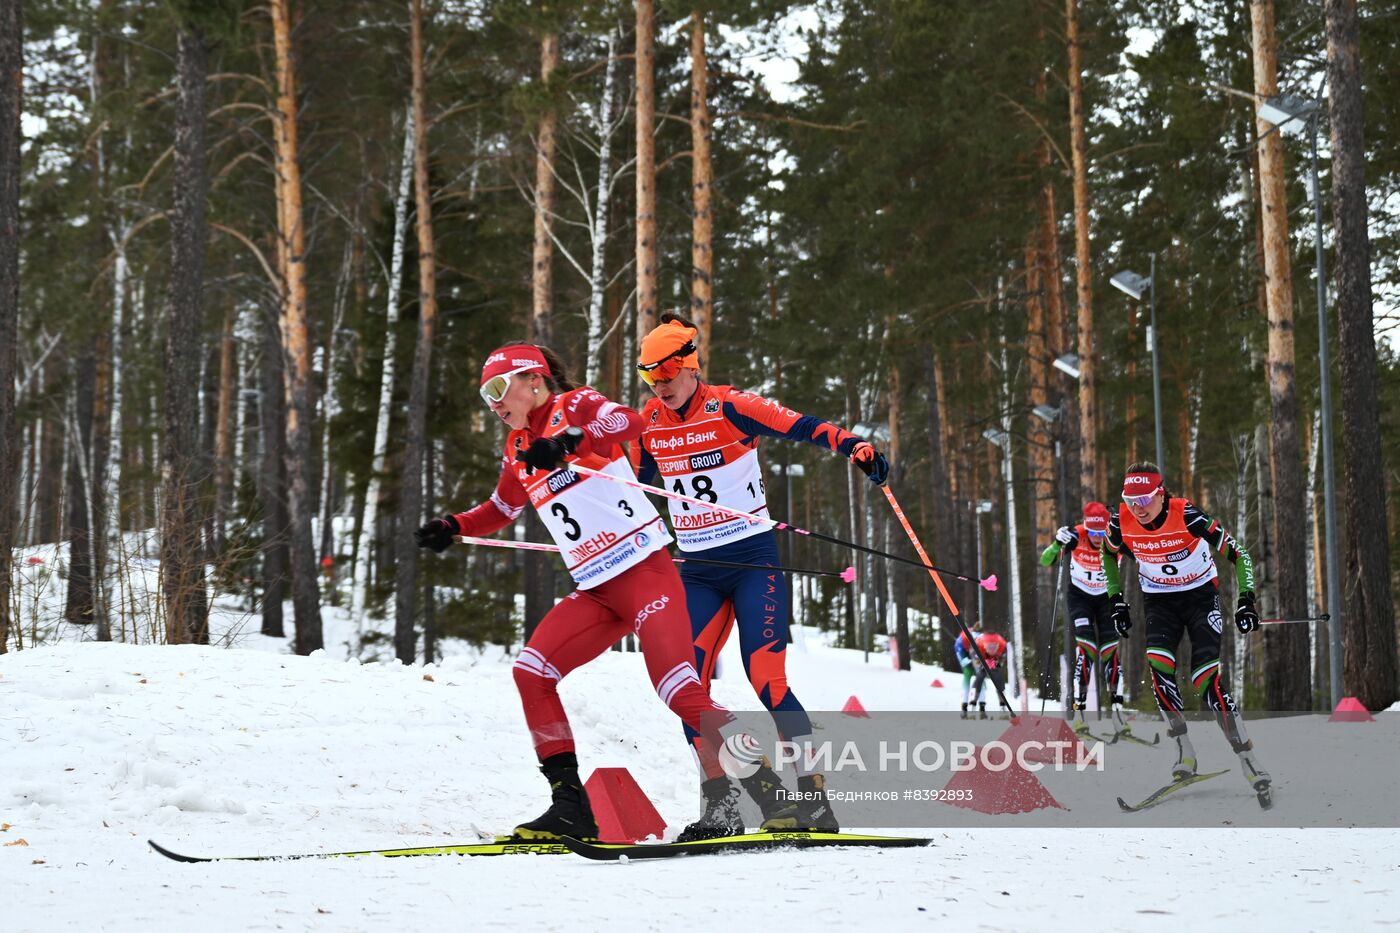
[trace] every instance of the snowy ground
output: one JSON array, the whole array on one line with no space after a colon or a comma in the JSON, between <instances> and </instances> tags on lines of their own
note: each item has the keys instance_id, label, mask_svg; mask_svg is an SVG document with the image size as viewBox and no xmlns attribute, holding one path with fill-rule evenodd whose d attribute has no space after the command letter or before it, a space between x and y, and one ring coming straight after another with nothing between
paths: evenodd
<instances>
[{"instance_id":1,"label":"snowy ground","mask_svg":"<svg viewBox=\"0 0 1400 933\"><path fill-rule=\"evenodd\" d=\"M0 930L173 930L706 929L740 919L747 930L778 924L820 929L854 926L1024 930L1099 925L1123 930L1400 928L1400 833L1389 829L952 829L931 831L937 845L924 850L787 852L626 864L594 863L572 857L370 859L186 865L167 861L145 846L148 837L193 854L263 854L467 841L501 831L544 808L545 788L535 769L505 656L461 651L429 669L344 660L352 626L339 610L327 610L327 654L295 658L227 606L214 616L231 649L90 644L66 626L60 642L0 658ZM609 653L564 681L563 690L585 763L627 766L674 829L694 815L696 782L676 724L651 691L637 655ZM902 675L886 657L830 649L810 631L790 651L790 679L810 709L837 709L854 693L870 710L956 709L957 679L926 667ZM727 675L716 685L716 698L736 708L757 708L743 681Z\"/></svg>"}]
</instances>

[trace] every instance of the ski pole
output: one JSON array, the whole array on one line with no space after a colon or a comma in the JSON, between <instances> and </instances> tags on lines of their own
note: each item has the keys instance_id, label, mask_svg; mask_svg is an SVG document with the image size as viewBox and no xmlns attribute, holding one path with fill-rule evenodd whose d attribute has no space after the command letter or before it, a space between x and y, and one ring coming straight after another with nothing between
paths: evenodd
<instances>
[{"instance_id":1,"label":"ski pole","mask_svg":"<svg viewBox=\"0 0 1400 933\"><path fill-rule=\"evenodd\" d=\"M932 563L888 484L884 484L880 486L895 515L901 524L919 556L926 567L932 568ZM937 573L930 569L930 573L942 598L956 619L959 615L959 611L951 596Z\"/></svg>"},{"instance_id":2,"label":"ski pole","mask_svg":"<svg viewBox=\"0 0 1400 933\"><path fill-rule=\"evenodd\" d=\"M847 584L853 582L856 577L855 567L848 567L841 571L810 569L735 562L719 561L695 558L673 557L674 563L691 563L703 565L727 567L739 569L759 569L783 572L837 577ZM555 545L532 542L521 542L504 539L495 539L456 535L453 539L459 543L522 550L559 553L561 549Z\"/></svg>"},{"instance_id":3,"label":"ski pole","mask_svg":"<svg viewBox=\"0 0 1400 933\"><path fill-rule=\"evenodd\" d=\"M1068 559L1061 552L1061 562L1057 572L1057 581L1054 601L1051 608L1051 623L1049 637L1047 644L1041 679L1042 707L1040 712L1043 717L1045 709L1046 697L1049 684L1049 666L1053 649L1053 641L1059 614L1060 603L1063 592L1064 582L1068 567ZM1062 683L1062 705L1066 691Z\"/></svg>"},{"instance_id":4,"label":"ski pole","mask_svg":"<svg viewBox=\"0 0 1400 933\"><path fill-rule=\"evenodd\" d=\"M993 670L981 648L961 617L956 606L939 578L918 537L888 485L881 486L887 500L925 566L937 585L955 620L983 665L1003 706L1009 712L1011 724L1016 725L1018 721L1014 709L1008 701L997 677L993 676Z\"/></svg>"},{"instance_id":5,"label":"ski pole","mask_svg":"<svg viewBox=\"0 0 1400 933\"><path fill-rule=\"evenodd\" d=\"M973 576L968 576L852 542L805 529L771 518L716 504L658 487L649 486L638 481L621 477L573 463L568 463L562 468L588 476L597 477L651 494L695 505L702 508L776 528L808 536L844 547L940 573L956 579L976 583L988 591L996 591L998 579L994 573L981 580Z\"/></svg>"},{"instance_id":6,"label":"ski pole","mask_svg":"<svg viewBox=\"0 0 1400 933\"><path fill-rule=\"evenodd\" d=\"M1288 619L1280 618L1260 620L1260 624L1288 624L1303 623L1326 622L1330 620L1330 613L1324 613L1318 616L1306 618Z\"/></svg>"}]
</instances>

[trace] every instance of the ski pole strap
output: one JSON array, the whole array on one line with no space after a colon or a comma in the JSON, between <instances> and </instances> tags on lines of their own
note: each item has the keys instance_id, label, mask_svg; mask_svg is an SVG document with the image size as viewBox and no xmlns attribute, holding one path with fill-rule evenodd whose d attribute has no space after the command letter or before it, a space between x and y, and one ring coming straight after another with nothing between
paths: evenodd
<instances>
[{"instance_id":1,"label":"ski pole strap","mask_svg":"<svg viewBox=\"0 0 1400 933\"><path fill-rule=\"evenodd\" d=\"M560 548L556 545L533 542L524 542L505 539L493 539L462 535L455 535L454 539L457 543L521 550L559 553Z\"/></svg>"},{"instance_id":2,"label":"ski pole strap","mask_svg":"<svg viewBox=\"0 0 1400 933\"><path fill-rule=\"evenodd\" d=\"M736 562L719 561L693 558L675 557L673 562L728 567L742 569L756 569L792 573L838 577L847 583L854 582L856 572L852 566L840 571L833 571ZM519 550L556 553L561 550L558 546L544 543L515 541L507 539L495 539L461 535L457 535L453 538L458 543Z\"/></svg>"}]
</instances>

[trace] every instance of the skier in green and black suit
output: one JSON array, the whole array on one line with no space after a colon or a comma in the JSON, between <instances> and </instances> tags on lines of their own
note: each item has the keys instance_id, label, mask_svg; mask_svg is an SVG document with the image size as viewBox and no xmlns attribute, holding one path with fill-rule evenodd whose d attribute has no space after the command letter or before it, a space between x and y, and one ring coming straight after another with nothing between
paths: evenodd
<instances>
[{"instance_id":1,"label":"skier in green and black suit","mask_svg":"<svg viewBox=\"0 0 1400 933\"><path fill-rule=\"evenodd\" d=\"M1131 627L1131 613L1122 593L1116 557L1127 551L1137 560L1139 577L1144 592L1149 662L1156 700L1178 749L1173 779L1188 778L1196 773L1196 755L1187 735L1183 700L1176 683L1176 650L1184 631L1191 637L1191 683L1198 694L1205 700L1240 760L1243 773L1265 807L1270 806L1270 775L1259 765L1234 700L1223 688L1220 644L1223 621L1212 549L1235 564L1239 593L1234 622L1242 635L1257 630L1260 621L1255 608L1253 563L1249 554L1220 524L1184 498L1169 495L1156 464L1144 462L1129 467L1123 483L1123 504L1111 518L1103 546L1103 563L1115 626L1124 638Z\"/></svg>"}]
</instances>

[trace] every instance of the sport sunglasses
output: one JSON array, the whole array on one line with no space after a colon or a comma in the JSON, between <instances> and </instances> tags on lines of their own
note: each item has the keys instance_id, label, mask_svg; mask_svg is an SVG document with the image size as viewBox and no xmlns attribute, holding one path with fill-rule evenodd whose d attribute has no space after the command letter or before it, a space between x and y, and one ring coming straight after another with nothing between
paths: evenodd
<instances>
[{"instance_id":1,"label":"sport sunglasses","mask_svg":"<svg viewBox=\"0 0 1400 933\"><path fill-rule=\"evenodd\" d=\"M537 369L537 364L531 364L491 378L481 385L480 393L484 401L489 404L502 401L508 389L511 377L521 373Z\"/></svg>"},{"instance_id":2,"label":"sport sunglasses","mask_svg":"<svg viewBox=\"0 0 1400 933\"><path fill-rule=\"evenodd\" d=\"M1160 485L1158 488L1147 494L1143 495L1129 495L1125 494L1121 497L1130 506L1140 508L1144 508L1150 505L1153 499L1161 489Z\"/></svg>"},{"instance_id":3,"label":"sport sunglasses","mask_svg":"<svg viewBox=\"0 0 1400 933\"><path fill-rule=\"evenodd\" d=\"M665 371L657 372L658 368L671 361L696 352L693 341L688 341L684 345L661 359L651 363L637 363L640 378L649 386L654 386L658 378L665 380L672 378L679 373L681 367L679 363L666 367Z\"/></svg>"}]
</instances>

